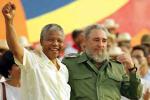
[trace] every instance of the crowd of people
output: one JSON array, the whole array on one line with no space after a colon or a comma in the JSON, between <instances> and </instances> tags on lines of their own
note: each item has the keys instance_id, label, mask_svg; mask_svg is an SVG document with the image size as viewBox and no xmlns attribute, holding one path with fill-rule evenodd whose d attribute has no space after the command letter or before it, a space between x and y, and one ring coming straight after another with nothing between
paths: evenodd
<instances>
[{"instance_id":1,"label":"crowd of people","mask_svg":"<svg viewBox=\"0 0 150 100\"><path fill-rule=\"evenodd\" d=\"M60 25L52 23L44 26L41 32L39 43L40 43L40 46L25 45L20 41L18 40L17 33L14 27L13 21L15 16L16 7L13 3L9 2L3 7L2 12L5 20L6 28L6 41L0 41L0 100L150 100L150 34L144 35L141 40L141 44L133 47L130 46L130 42L132 38L128 32L118 33L117 30L120 26L112 19L106 19L104 23L100 24L94 24L90 25L83 29L75 29L72 33L73 44L68 44L64 49L64 41L65 37L63 29Z\"/></svg>"}]
</instances>

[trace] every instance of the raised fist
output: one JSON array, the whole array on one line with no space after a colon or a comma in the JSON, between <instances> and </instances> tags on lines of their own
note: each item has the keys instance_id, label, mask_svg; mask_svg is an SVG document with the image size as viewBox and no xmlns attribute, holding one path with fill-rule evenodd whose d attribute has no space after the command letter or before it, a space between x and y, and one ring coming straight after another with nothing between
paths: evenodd
<instances>
[{"instance_id":1,"label":"raised fist","mask_svg":"<svg viewBox=\"0 0 150 100\"><path fill-rule=\"evenodd\" d=\"M15 10L16 8L14 4L10 2L8 3L3 7L2 12L5 18L5 20L9 20L7 21L12 20L13 20L15 14Z\"/></svg>"}]
</instances>

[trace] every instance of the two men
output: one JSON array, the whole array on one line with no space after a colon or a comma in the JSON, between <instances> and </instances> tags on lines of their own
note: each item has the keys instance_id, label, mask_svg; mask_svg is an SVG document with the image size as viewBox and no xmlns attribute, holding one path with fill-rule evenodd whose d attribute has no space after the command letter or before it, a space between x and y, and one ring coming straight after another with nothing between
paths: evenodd
<instances>
[{"instance_id":1,"label":"two men","mask_svg":"<svg viewBox=\"0 0 150 100\"><path fill-rule=\"evenodd\" d=\"M14 28L13 21L15 14L15 5L11 3L7 3L4 7L2 11L5 19L6 27L6 37L8 45L13 54L14 55L16 64L20 66L21 72L21 92L22 96L21 100L69 100L70 98L70 86L67 84L68 80L68 71L65 65L62 64L57 58L63 46L64 34L63 30L59 25L55 24L49 24L44 27L41 33L40 41L42 48L42 50L39 55L39 53L32 51L30 51L20 46L16 36L16 32Z\"/></svg>"},{"instance_id":2,"label":"two men","mask_svg":"<svg viewBox=\"0 0 150 100\"><path fill-rule=\"evenodd\" d=\"M107 51L107 33L106 29L99 25L98 24L89 26L85 31L85 38L86 36L85 45L85 52L78 56L74 56L68 57L63 60L63 63L67 65L68 70L67 71L66 66L61 63L57 58L61 49L63 45L63 30L59 25L55 24L50 24L44 27L41 33L40 41L43 48L40 55L28 50L21 47L18 42L15 34L16 34L15 30L13 26L13 20L15 13L15 8L13 4L9 3L3 9L3 14L5 18L6 26L6 34L7 42L16 59L16 63L20 66L21 70L21 80L22 96L23 96L22 100L69 100L70 94L70 88L68 84L67 85L68 79L68 71L69 69L69 83L72 89L71 92L71 100L120 100L120 96L123 95L129 98L134 99L139 99L141 90L140 85L140 80L136 74L136 68L133 63L130 57L125 55L119 56L118 61L110 60ZM125 69L124 67L121 63L125 64Z\"/></svg>"},{"instance_id":3,"label":"two men","mask_svg":"<svg viewBox=\"0 0 150 100\"><path fill-rule=\"evenodd\" d=\"M88 26L85 30L85 51L83 54L75 56L67 57L63 60L63 62L67 67L69 71L69 83L71 87L71 100L120 100L121 95L125 96L131 99L138 100L139 97L140 99L141 90L140 79L137 75L136 71L137 71L136 67L134 65L130 56L124 54L117 57L117 61L110 59L107 50L107 37L108 33L106 29L100 25L99 24L95 24L95 25Z\"/></svg>"}]
</instances>

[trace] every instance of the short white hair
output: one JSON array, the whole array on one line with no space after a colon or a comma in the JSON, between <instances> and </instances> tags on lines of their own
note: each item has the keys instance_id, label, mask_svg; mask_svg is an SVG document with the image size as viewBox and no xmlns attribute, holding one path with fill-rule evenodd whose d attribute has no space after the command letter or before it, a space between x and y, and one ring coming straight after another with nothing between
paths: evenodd
<instances>
[{"instance_id":1,"label":"short white hair","mask_svg":"<svg viewBox=\"0 0 150 100\"><path fill-rule=\"evenodd\" d=\"M102 25L100 24L92 24L94 25L87 26L84 31L85 37L87 38L91 32L92 30L97 29L95 30L100 30L106 34L108 36L110 34L106 28Z\"/></svg>"}]
</instances>

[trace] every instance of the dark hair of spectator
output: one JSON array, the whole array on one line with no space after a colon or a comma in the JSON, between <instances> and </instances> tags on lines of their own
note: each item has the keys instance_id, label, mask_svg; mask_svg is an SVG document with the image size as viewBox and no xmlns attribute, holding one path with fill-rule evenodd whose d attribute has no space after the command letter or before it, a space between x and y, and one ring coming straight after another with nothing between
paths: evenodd
<instances>
[{"instance_id":1,"label":"dark hair of spectator","mask_svg":"<svg viewBox=\"0 0 150 100\"><path fill-rule=\"evenodd\" d=\"M2 56L0 59L0 74L6 78L8 78L9 74L9 70L11 70L13 65L14 63L15 65L15 63L12 52L10 51L6 51Z\"/></svg>"},{"instance_id":2,"label":"dark hair of spectator","mask_svg":"<svg viewBox=\"0 0 150 100\"><path fill-rule=\"evenodd\" d=\"M148 51L144 45L136 45L138 46L134 46L132 50L132 52L135 50L142 50L144 54L145 57L147 57L148 53Z\"/></svg>"},{"instance_id":3,"label":"dark hair of spectator","mask_svg":"<svg viewBox=\"0 0 150 100\"><path fill-rule=\"evenodd\" d=\"M73 31L72 34L72 39L74 40L84 31L82 30L77 29Z\"/></svg>"}]
</instances>

